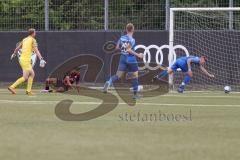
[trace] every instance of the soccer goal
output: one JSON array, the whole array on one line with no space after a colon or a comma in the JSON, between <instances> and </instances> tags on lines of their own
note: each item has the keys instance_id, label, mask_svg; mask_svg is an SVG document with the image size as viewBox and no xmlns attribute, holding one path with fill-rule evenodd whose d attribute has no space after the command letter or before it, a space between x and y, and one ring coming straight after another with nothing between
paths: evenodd
<instances>
[{"instance_id":1,"label":"soccer goal","mask_svg":"<svg viewBox=\"0 0 240 160\"><path fill-rule=\"evenodd\" d=\"M169 45L170 49L169 54L169 66L179 57L186 55L186 53L182 50L174 49L176 45L182 45L186 47L190 55L196 55L198 56L203 55L207 56L207 62L205 66L209 71L215 75L214 79L209 78L200 72L197 66L193 67L193 77L189 87L193 90L202 90L206 89L211 90L223 90L224 85L230 85L234 91L240 91L240 7L236 8L170 8L170 13ZM176 87L182 82L183 72L177 72L173 77L169 77L169 82Z\"/></svg>"}]
</instances>

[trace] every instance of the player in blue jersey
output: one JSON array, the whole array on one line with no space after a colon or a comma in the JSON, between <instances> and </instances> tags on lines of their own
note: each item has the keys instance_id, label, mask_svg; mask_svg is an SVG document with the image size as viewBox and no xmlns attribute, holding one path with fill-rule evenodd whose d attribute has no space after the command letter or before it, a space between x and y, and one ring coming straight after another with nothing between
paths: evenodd
<instances>
[{"instance_id":1,"label":"player in blue jersey","mask_svg":"<svg viewBox=\"0 0 240 160\"><path fill-rule=\"evenodd\" d=\"M165 76L172 74L174 74L172 73L178 69L181 69L182 71L182 72L186 73L186 76L185 76L183 81L179 87L178 90L179 93L183 93L185 87L190 81L193 76L192 70L191 69L191 65L194 64L198 65L202 71L203 73L212 78L214 78L214 75L209 73L203 66L204 65L206 61L206 57L204 56L196 57L198 56L187 56L179 58L178 58L174 64L166 71L162 71L159 75L156 76L152 79L154 80L158 79L159 80Z\"/></svg>"},{"instance_id":2,"label":"player in blue jersey","mask_svg":"<svg viewBox=\"0 0 240 160\"><path fill-rule=\"evenodd\" d=\"M116 75L113 75L105 84L103 90L105 93L107 92L109 87L111 86L113 82L121 78L124 74L127 71L130 76L128 77L132 80L132 84L134 96L133 97L134 99L138 99L139 98L138 93L138 65L136 57L143 59L143 54L141 53L136 53L134 49L135 45L135 39L133 38L134 30L134 25L130 23L126 25L126 30L127 34L120 37L120 38L117 44L116 49L120 50L121 54L119 62L118 69Z\"/></svg>"}]
</instances>

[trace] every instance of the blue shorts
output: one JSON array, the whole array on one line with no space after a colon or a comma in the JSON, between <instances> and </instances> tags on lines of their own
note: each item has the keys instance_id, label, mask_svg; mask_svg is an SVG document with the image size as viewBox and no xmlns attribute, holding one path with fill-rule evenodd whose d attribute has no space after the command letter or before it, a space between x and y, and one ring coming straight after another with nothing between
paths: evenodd
<instances>
[{"instance_id":1,"label":"blue shorts","mask_svg":"<svg viewBox=\"0 0 240 160\"><path fill-rule=\"evenodd\" d=\"M123 71L134 72L138 71L138 64L135 57L129 58L128 55L121 55L120 58L118 69L118 71Z\"/></svg>"},{"instance_id":2,"label":"blue shorts","mask_svg":"<svg viewBox=\"0 0 240 160\"><path fill-rule=\"evenodd\" d=\"M181 72L188 72L188 67L187 62L182 60L183 59L177 59L176 61L171 67L172 70L175 71L179 68L183 71Z\"/></svg>"}]
</instances>

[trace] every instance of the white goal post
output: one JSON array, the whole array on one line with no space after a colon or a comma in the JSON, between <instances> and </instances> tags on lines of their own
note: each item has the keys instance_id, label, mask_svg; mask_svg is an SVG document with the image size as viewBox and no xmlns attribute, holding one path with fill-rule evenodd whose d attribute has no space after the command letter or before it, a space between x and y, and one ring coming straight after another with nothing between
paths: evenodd
<instances>
[{"instance_id":1,"label":"white goal post","mask_svg":"<svg viewBox=\"0 0 240 160\"><path fill-rule=\"evenodd\" d=\"M231 52L232 59L236 60L240 57L237 53L239 49L239 55L240 53L240 26L240 7L236 7L218 8L170 8L169 36L169 67L173 64L176 59L176 54L174 48L175 45L185 45L180 43L186 43L189 37L193 38L192 42L188 42L186 47L190 53L199 52L204 52L201 48L207 47L205 50L209 50L207 53L214 51L218 47L224 46L219 54L215 52L210 58L216 57L216 61L219 61L219 63L225 63L224 60L228 61L228 58L224 59L223 54L229 52L224 48L230 48L229 55L225 55L225 57L229 56ZM237 86L238 82L240 86L240 81L237 80L240 76L240 67L236 73L239 74L239 76L228 75L224 73L219 73L216 78L226 78L226 79L230 76L234 80L233 84ZM227 84L231 82L231 80L221 80L216 81L212 81L213 85L224 85L225 82ZM230 22L239 27L231 32L228 27ZM169 83L174 85L174 80L175 76L169 76ZM200 77L203 79L198 79L199 83L203 81L209 82L204 77ZM227 66L227 63L219 66L219 70L220 69ZM221 72L215 68L211 66L212 71ZM236 63L234 63L235 70L240 66ZM234 17L231 15L238 16L233 21L229 19ZM222 72L227 72L229 71L224 68ZM232 42L234 46L229 45L230 42ZM218 56L222 54L222 57ZM216 41L218 43L216 46ZM229 70L234 69L230 68ZM205 37L204 39L201 37ZM237 47L237 43L239 43ZM190 46L190 48L187 47Z\"/></svg>"}]
</instances>

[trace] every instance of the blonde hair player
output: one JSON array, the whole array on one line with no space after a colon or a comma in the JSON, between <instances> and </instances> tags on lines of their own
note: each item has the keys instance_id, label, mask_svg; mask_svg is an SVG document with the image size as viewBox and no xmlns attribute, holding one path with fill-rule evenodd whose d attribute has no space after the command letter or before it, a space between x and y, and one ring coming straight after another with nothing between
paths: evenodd
<instances>
[{"instance_id":1,"label":"blonde hair player","mask_svg":"<svg viewBox=\"0 0 240 160\"><path fill-rule=\"evenodd\" d=\"M20 78L9 87L8 86L8 90L13 94L16 94L15 88L19 85L27 80L28 80L26 95L32 95L32 85L35 74L31 64L31 60L32 52L34 51L39 59L40 61L40 67L45 67L46 62L43 58L41 54L38 49L37 43L35 37L36 37L36 33L35 29L32 28L28 30L28 36L22 40L22 41L16 48L11 56L11 60L15 57L19 49L22 49L22 53L19 59L19 62L23 72L23 76Z\"/></svg>"},{"instance_id":2,"label":"blonde hair player","mask_svg":"<svg viewBox=\"0 0 240 160\"><path fill-rule=\"evenodd\" d=\"M133 80L132 81L133 94L133 99L139 99L140 97L138 94L138 84L139 86L138 79L138 66L137 57L142 59L143 57L143 53L139 53L135 52L135 39L133 38L134 30L134 26L132 23L128 23L126 26L126 30L127 34L120 37L119 42L118 40L116 48L118 51L119 49L121 54L120 58L118 68L116 75L111 76L109 80L105 82L103 89L103 93L107 93L108 89L112 84L115 81L119 79L127 72L131 75L129 79Z\"/></svg>"}]
</instances>

